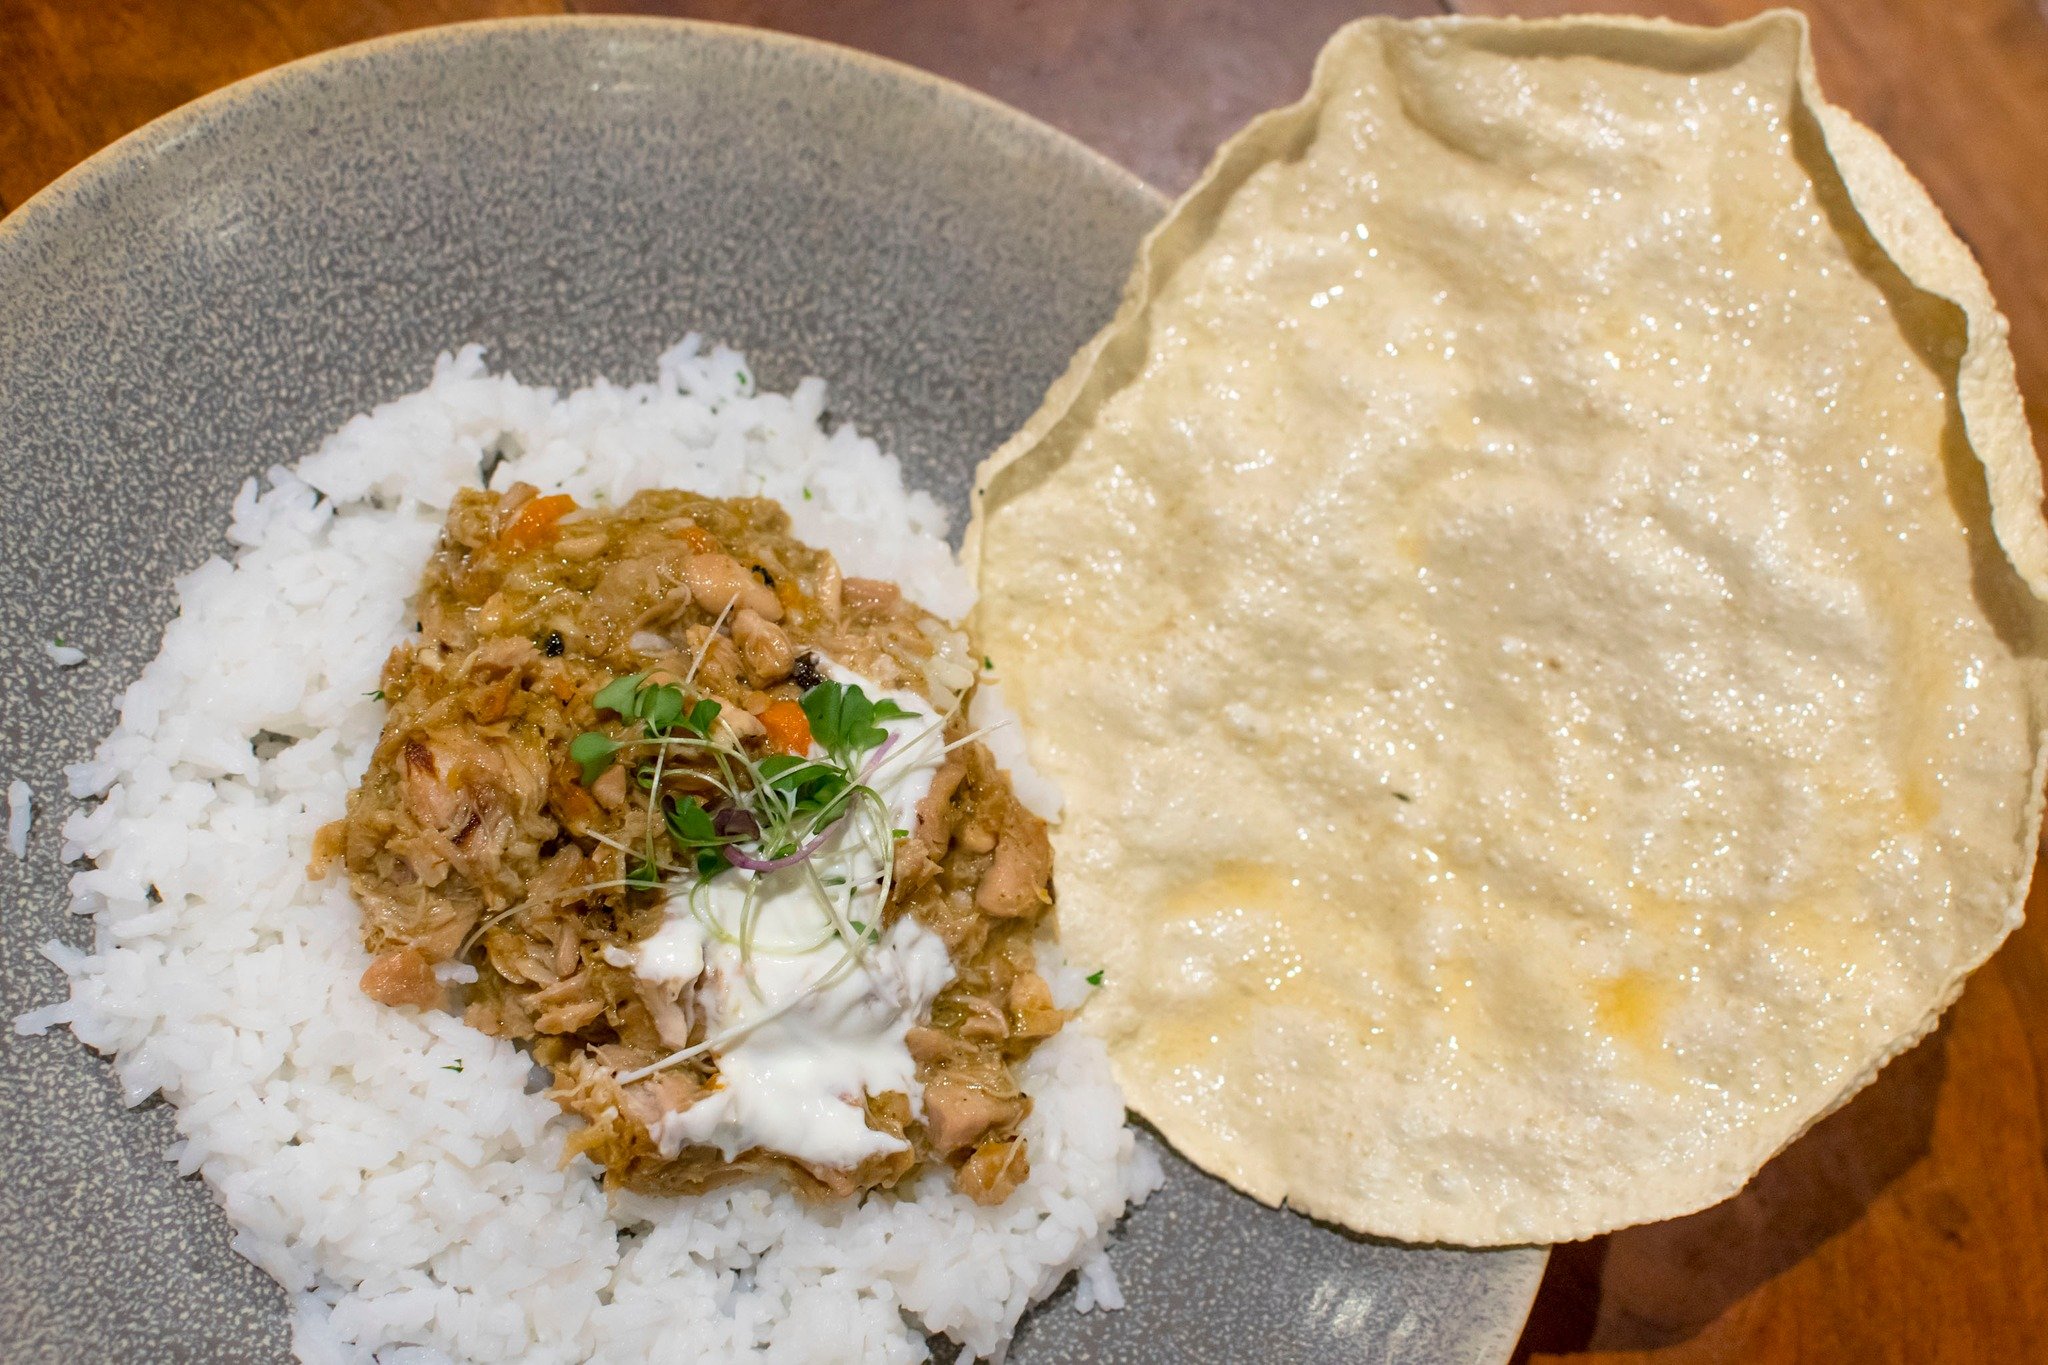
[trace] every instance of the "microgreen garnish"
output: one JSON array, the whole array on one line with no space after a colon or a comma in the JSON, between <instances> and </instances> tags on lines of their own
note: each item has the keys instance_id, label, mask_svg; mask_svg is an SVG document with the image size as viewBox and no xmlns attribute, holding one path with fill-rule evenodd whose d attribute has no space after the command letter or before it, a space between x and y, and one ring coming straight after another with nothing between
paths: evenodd
<instances>
[{"instance_id":1,"label":"microgreen garnish","mask_svg":"<svg viewBox=\"0 0 2048 1365\"><path fill-rule=\"evenodd\" d=\"M643 687L635 698L637 713L647 728L648 733L657 737L665 736L685 714L685 703L681 689L670 685L652 685Z\"/></svg>"},{"instance_id":2,"label":"microgreen garnish","mask_svg":"<svg viewBox=\"0 0 2048 1365\"><path fill-rule=\"evenodd\" d=\"M854 783L846 770L834 764L784 755L775 755L761 761L757 767L763 779L761 791L769 805L780 805L787 819L792 820L807 816L816 817L838 809Z\"/></svg>"},{"instance_id":3,"label":"microgreen garnish","mask_svg":"<svg viewBox=\"0 0 2048 1365\"><path fill-rule=\"evenodd\" d=\"M888 736L880 722L892 719L912 718L913 714L889 698L871 701L860 687L827 680L805 691L800 703L808 720L814 742L835 760L850 766L852 760L883 743Z\"/></svg>"},{"instance_id":4,"label":"microgreen garnish","mask_svg":"<svg viewBox=\"0 0 2048 1365\"><path fill-rule=\"evenodd\" d=\"M677 802L671 802L667 812L667 822L671 837L677 845L687 848L704 848L720 846L729 840L719 834L713 817L706 809L699 797L689 796Z\"/></svg>"},{"instance_id":5,"label":"microgreen garnish","mask_svg":"<svg viewBox=\"0 0 2048 1365\"><path fill-rule=\"evenodd\" d=\"M459 1059L451 1064L445 1065L440 1069L461 1074L464 1070L464 1063Z\"/></svg>"},{"instance_id":6,"label":"microgreen garnish","mask_svg":"<svg viewBox=\"0 0 2048 1365\"><path fill-rule=\"evenodd\" d=\"M994 666L991 658L985 655L982 660L982 666L984 670L992 670Z\"/></svg>"},{"instance_id":7,"label":"microgreen garnish","mask_svg":"<svg viewBox=\"0 0 2048 1365\"><path fill-rule=\"evenodd\" d=\"M1087 975L1086 980L1091 986L1100 987L1103 983L1105 975L1105 969L1097 969L1096 971Z\"/></svg>"},{"instance_id":8,"label":"microgreen garnish","mask_svg":"<svg viewBox=\"0 0 2048 1365\"><path fill-rule=\"evenodd\" d=\"M683 688L670 684L649 683L645 672L616 679L600 690L591 700L595 709L613 711L623 720L641 722L650 738L665 738L679 724L692 735L705 739L721 708L718 702L703 697L692 705L686 706Z\"/></svg>"},{"instance_id":9,"label":"microgreen garnish","mask_svg":"<svg viewBox=\"0 0 2048 1365\"><path fill-rule=\"evenodd\" d=\"M569 758L580 765L583 784L587 786L595 782L610 764L611 758L623 745L598 732L586 732L574 738L569 749Z\"/></svg>"},{"instance_id":10,"label":"microgreen garnish","mask_svg":"<svg viewBox=\"0 0 2048 1365\"><path fill-rule=\"evenodd\" d=\"M386 699L385 693L381 688L370 692L363 694L370 699L381 702Z\"/></svg>"},{"instance_id":11,"label":"microgreen garnish","mask_svg":"<svg viewBox=\"0 0 2048 1365\"><path fill-rule=\"evenodd\" d=\"M845 956L809 989L820 989L859 966L882 934L878 914L894 889L895 840L908 837L879 789L891 765L904 760L948 721L823 676L820 660L805 654L802 706L814 746L808 755L752 752L728 727L713 735L721 704L693 690L704 649L678 684L652 682L646 672L613 679L592 696L593 707L632 728L610 734L593 731L575 737L568 749L588 785L622 759L646 809L645 842L635 849L597 836L627 857L620 886L640 891L668 890L717 940L738 947L741 967L751 981L753 955L813 951L837 940ZM756 944L764 877L785 873L805 879L818 904L822 937L807 945ZM730 1031L618 1077L626 1084L729 1042ZM709 887L730 872L745 878L714 900ZM923 721L923 727L890 732L887 722ZM941 754L972 736L937 746ZM745 1024L755 1028L776 1011Z\"/></svg>"},{"instance_id":12,"label":"microgreen garnish","mask_svg":"<svg viewBox=\"0 0 2048 1365\"><path fill-rule=\"evenodd\" d=\"M600 710L612 710L627 719L637 715L634 701L637 690L648 674L644 672L616 678L593 696L593 706Z\"/></svg>"}]
</instances>

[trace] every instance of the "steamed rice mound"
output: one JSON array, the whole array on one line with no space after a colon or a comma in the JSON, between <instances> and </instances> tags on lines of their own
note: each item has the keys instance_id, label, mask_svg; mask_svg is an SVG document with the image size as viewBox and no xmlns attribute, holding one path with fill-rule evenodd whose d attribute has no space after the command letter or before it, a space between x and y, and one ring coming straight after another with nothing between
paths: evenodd
<instances>
[{"instance_id":1,"label":"steamed rice mound","mask_svg":"<svg viewBox=\"0 0 2048 1365\"><path fill-rule=\"evenodd\" d=\"M742 357L689 340L662 357L655 382L626 388L601 383L564 396L489 374L476 347L442 359L428 388L351 421L307 459L244 486L233 508L234 560L212 559L181 580L161 652L124 696L120 728L70 777L74 795L105 798L66 823L66 856L94 862L73 880L78 909L96 917L95 950L46 949L71 978L71 999L23 1017L25 1031L63 1022L113 1061L130 1104L160 1091L178 1107L178 1171L203 1174L236 1228L234 1246L290 1291L295 1352L305 1361L916 1360L926 1355L921 1327L984 1354L999 1349L1027 1305L1083 1266L1085 1303L1117 1303L1102 1251L1112 1222L1160 1182L1157 1159L1134 1142L1100 1042L1071 1028L1037 1051L1023 1073L1039 1104L1023 1126L1034 1153L1032 1178L1005 1204L982 1209L928 1172L910 1198L817 1208L759 1180L691 1199L605 1198L587 1161L558 1166L571 1121L529 1084L526 1054L445 1014L391 1011L356 990L366 962L346 886L305 878L314 831L338 816L378 737L377 669L413 621L408 603L452 495L477 481L487 449L504 455L491 484L521 479L605 506L653 485L781 500L798 535L833 552L849 573L895 580L925 608L958 619L972 599L946 545L944 512L925 494L904 492L898 463L849 428L823 429L824 384L808 379L789 396L755 394ZM1087 986L1048 954L1041 965L1063 1007L1078 1004Z\"/></svg>"}]
</instances>

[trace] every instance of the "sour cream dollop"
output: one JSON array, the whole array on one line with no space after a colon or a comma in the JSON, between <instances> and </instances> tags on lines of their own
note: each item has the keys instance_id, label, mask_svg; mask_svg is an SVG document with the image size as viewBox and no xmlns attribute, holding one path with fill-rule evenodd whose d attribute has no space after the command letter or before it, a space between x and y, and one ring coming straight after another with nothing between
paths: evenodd
<instances>
[{"instance_id":1,"label":"sour cream dollop","mask_svg":"<svg viewBox=\"0 0 2048 1365\"><path fill-rule=\"evenodd\" d=\"M922 1094L904 1038L955 973L943 940L906 914L854 963L832 927L815 881L799 866L758 875L736 868L714 878L697 892L696 910L684 892L671 897L664 926L636 949L635 974L694 995L708 1037L762 1020L715 1053L719 1087L682 1112L667 1115L653 1133L664 1155L673 1156L685 1143L716 1147L727 1160L758 1146L824 1166L847 1169L870 1157L904 1149L904 1142L866 1126L864 1102L868 1095L902 1091L921 1116ZM827 676L898 704L908 715L879 722L895 741L868 781L887 805L894 828L909 828L943 760L945 741L938 713L917 693L883 689L852 671L828 663ZM844 883L831 889L851 922L879 923L883 860L848 828L819 857L818 868ZM737 930L751 892L754 908L750 977L742 963Z\"/></svg>"}]
</instances>

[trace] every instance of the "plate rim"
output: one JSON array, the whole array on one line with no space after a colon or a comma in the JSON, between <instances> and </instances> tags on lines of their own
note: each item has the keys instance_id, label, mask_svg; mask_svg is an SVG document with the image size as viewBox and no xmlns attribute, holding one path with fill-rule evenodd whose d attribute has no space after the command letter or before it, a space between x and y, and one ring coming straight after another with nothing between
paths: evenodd
<instances>
[{"instance_id":1,"label":"plate rim","mask_svg":"<svg viewBox=\"0 0 2048 1365\"><path fill-rule=\"evenodd\" d=\"M832 41L739 23L658 15L566 14L498 17L430 25L338 45L273 65L226 83L166 111L90 153L0 217L0 247L8 246L31 223L73 201L100 179L200 127L232 106L275 86L406 47L441 45L539 29L690 34L700 38L795 50L817 59L858 66L975 106L1019 132L1078 155L1164 214L1173 198L1079 138L1001 99L929 70Z\"/></svg>"}]
</instances>

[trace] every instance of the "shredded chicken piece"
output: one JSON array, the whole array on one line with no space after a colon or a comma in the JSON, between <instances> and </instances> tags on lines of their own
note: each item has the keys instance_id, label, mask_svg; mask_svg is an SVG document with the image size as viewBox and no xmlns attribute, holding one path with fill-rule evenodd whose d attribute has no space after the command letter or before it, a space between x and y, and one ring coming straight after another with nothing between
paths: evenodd
<instances>
[{"instance_id":1,"label":"shredded chicken piece","mask_svg":"<svg viewBox=\"0 0 2048 1365\"><path fill-rule=\"evenodd\" d=\"M629 754L602 765L587 783L568 746L601 722L591 698L613 679L641 672L720 702L715 733L732 744L762 743L761 713L819 683L826 658L878 683L930 696L924 673L937 623L886 581L844 577L830 557L789 537L787 514L766 499L713 500L675 491L644 492L613 512L575 511L536 538L519 516L537 491L518 484L504 493L459 493L420 589L417 633L391 653L381 677L388 723L346 818L315 837L313 874L345 862L372 960L363 991L386 1005L436 1009L452 1002L475 1028L520 1041L555 1078L549 1094L585 1122L570 1147L603 1165L608 1184L661 1194L700 1191L748 1173L775 1172L808 1197L842 1198L894 1184L928 1160L951 1164L959 1188L983 1203L1001 1202L1030 1173L1018 1126L1030 1109L1013 1067L1066 1022L1035 966L1032 939L1052 909L1050 848L1043 823L1023 809L985 747L964 742L942 766L898 846L887 923L907 913L945 942L956 976L905 1040L923 1090L922 1114L903 1093L866 1096L867 1123L905 1146L843 1171L757 1148L728 1161L710 1147L661 1148L665 1122L719 1087L717 1057L708 1053L627 1086L617 1078L705 1039L694 983L658 984L633 974L633 950L664 921L659 895L625 885L631 851L647 838L647 797ZM687 756L671 755L661 781L671 793L712 793ZM451 993L434 969L457 959L476 968L476 984ZM965 722L954 716L947 737L965 739Z\"/></svg>"},{"instance_id":2,"label":"shredded chicken piece","mask_svg":"<svg viewBox=\"0 0 2048 1365\"><path fill-rule=\"evenodd\" d=\"M992 1130L1012 1128L1027 1113L1028 1103L1020 1096L1002 1096L945 1075L927 1085L925 1094L926 1124L932 1148L941 1153L952 1153L975 1144Z\"/></svg>"},{"instance_id":3,"label":"shredded chicken piece","mask_svg":"<svg viewBox=\"0 0 2048 1365\"><path fill-rule=\"evenodd\" d=\"M981 1143L960 1167L955 1176L957 1188L983 1206L1000 1204L1029 1176L1030 1165L1025 1142L1021 1137Z\"/></svg>"}]
</instances>

